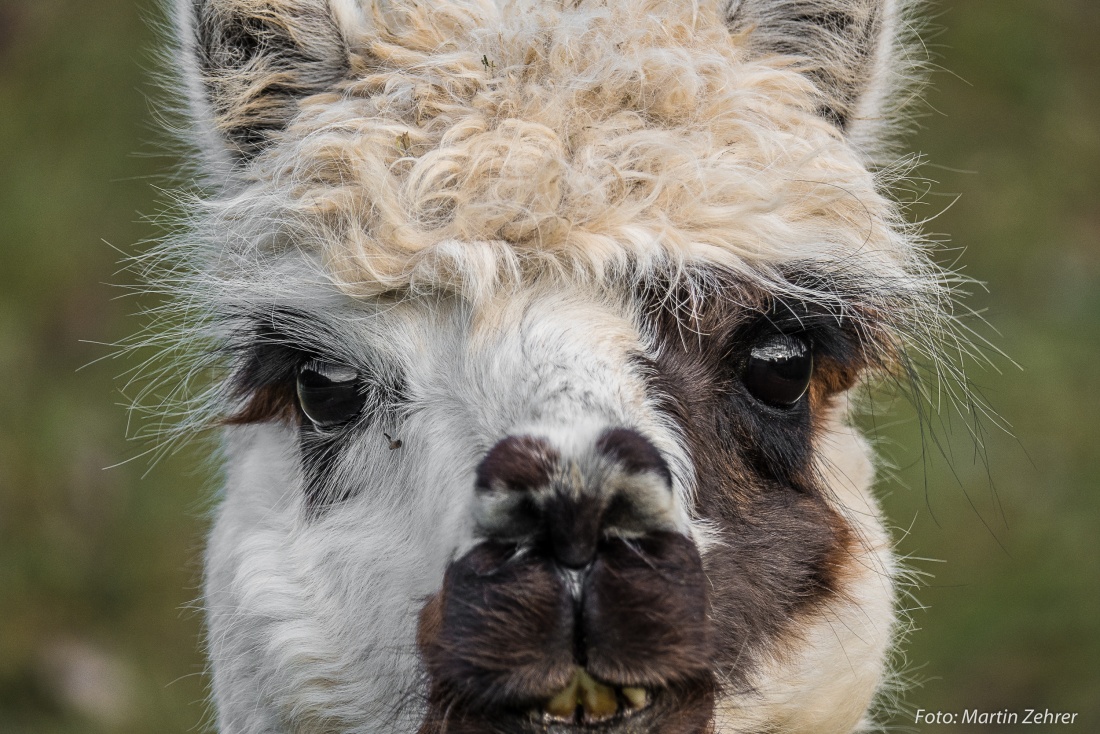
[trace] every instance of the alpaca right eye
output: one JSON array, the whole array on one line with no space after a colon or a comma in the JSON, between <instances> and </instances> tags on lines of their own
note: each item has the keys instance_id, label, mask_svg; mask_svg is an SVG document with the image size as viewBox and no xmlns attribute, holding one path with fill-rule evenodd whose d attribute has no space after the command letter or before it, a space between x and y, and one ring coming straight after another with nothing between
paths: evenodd
<instances>
[{"instance_id":1,"label":"alpaca right eye","mask_svg":"<svg viewBox=\"0 0 1100 734\"><path fill-rule=\"evenodd\" d=\"M808 390L813 371L813 356L809 345L803 338L782 334L777 334L760 341L754 346L745 366L742 381L751 394L763 402L776 407L787 408L794 406Z\"/></svg>"},{"instance_id":2,"label":"alpaca right eye","mask_svg":"<svg viewBox=\"0 0 1100 734\"><path fill-rule=\"evenodd\" d=\"M366 402L366 395L361 389L359 373L346 366L314 359L300 369L297 378L297 394L300 407L308 419L318 428L333 428L347 423L359 416Z\"/></svg>"}]
</instances>

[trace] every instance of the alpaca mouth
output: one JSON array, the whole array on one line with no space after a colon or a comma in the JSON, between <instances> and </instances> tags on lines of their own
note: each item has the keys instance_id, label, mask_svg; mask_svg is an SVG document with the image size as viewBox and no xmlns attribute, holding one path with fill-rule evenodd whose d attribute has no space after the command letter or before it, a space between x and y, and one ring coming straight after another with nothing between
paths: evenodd
<instances>
[{"instance_id":1,"label":"alpaca mouth","mask_svg":"<svg viewBox=\"0 0 1100 734\"><path fill-rule=\"evenodd\" d=\"M569 683L545 703L541 710L531 711L536 717L548 723L583 725L603 724L627 718L647 708L652 700L650 692L646 688L609 685L596 680L583 668L577 667Z\"/></svg>"}]
</instances>

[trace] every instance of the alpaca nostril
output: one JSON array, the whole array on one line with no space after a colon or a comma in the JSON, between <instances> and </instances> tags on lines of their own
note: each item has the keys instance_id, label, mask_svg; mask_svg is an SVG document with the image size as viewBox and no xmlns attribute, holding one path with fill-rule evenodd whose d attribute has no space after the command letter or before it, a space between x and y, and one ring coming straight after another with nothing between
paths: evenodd
<instances>
[{"instance_id":1,"label":"alpaca nostril","mask_svg":"<svg viewBox=\"0 0 1100 734\"><path fill-rule=\"evenodd\" d=\"M590 565L595 560L597 544L594 540L590 541L577 542L573 539L560 539L559 533L554 533L556 537L553 546L553 554L556 561L565 568L573 570L582 570Z\"/></svg>"}]
</instances>

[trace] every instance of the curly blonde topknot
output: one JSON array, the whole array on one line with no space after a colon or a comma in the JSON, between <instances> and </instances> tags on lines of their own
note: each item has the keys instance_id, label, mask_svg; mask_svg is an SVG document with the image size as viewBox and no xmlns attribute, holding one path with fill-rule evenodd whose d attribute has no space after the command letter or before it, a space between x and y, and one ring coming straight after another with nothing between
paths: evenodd
<instances>
[{"instance_id":1,"label":"curly blonde topknot","mask_svg":"<svg viewBox=\"0 0 1100 734\"><path fill-rule=\"evenodd\" d=\"M218 239L261 251L289 244L318 255L344 290L359 296L427 284L475 293L534 276L584 277L598 281L624 274L711 264L755 275L793 261L864 261L876 274L906 279L922 268L889 200L880 191L861 151L820 110L820 97L799 58L754 52L745 32L732 36L717 7L704 3L639 0L612 3L456 2L426 4L395 0L343 11L348 70L343 81L301 98L295 115L247 165L241 183L231 195L209 202ZM247 106L217 119L226 132L240 125ZM277 82L256 75L254 64L247 89L268 89Z\"/></svg>"}]
</instances>

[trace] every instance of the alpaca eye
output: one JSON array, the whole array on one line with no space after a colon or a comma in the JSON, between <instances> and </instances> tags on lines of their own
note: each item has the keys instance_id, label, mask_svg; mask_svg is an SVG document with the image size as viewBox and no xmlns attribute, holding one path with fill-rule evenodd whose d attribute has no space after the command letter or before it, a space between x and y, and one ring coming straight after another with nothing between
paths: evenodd
<instances>
[{"instance_id":1,"label":"alpaca eye","mask_svg":"<svg viewBox=\"0 0 1100 734\"><path fill-rule=\"evenodd\" d=\"M366 395L361 391L358 373L349 367L319 360L313 360L304 365L299 371L297 379L297 395L302 411L317 428L329 428L345 424L358 416L366 401Z\"/></svg>"},{"instance_id":2,"label":"alpaca eye","mask_svg":"<svg viewBox=\"0 0 1100 734\"><path fill-rule=\"evenodd\" d=\"M779 407L792 407L807 392L813 369L812 353L806 341L799 337L782 334L767 337L756 344L752 349L742 377L743 383L752 395L765 403Z\"/></svg>"}]
</instances>

